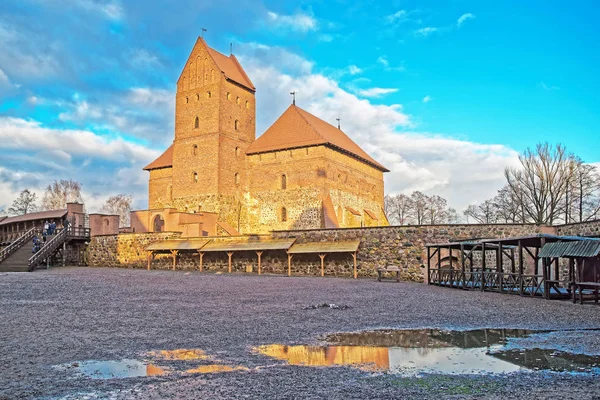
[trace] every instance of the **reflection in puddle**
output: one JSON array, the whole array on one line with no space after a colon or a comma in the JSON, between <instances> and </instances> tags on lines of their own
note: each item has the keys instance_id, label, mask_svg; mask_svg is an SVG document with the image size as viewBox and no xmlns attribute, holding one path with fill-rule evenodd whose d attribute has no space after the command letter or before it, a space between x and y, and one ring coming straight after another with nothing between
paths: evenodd
<instances>
[{"instance_id":1,"label":"reflection in puddle","mask_svg":"<svg viewBox=\"0 0 600 400\"><path fill-rule=\"evenodd\" d=\"M365 370L374 370L387 371L405 376L417 376L428 373L447 374L451 375L464 374L508 373L518 371L543 370L587 372L600 373L600 357L533 348L518 350L508 350L503 346L509 342L535 334L546 333L521 330L496 329L468 331L448 331L428 329L426 330L390 330L330 335L327 340L335 344L330 346L289 346L278 344L262 346L253 349L258 353L287 362L292 365L321 366L352 366Z\"/></svg>"},{"instance_id":2,"label":"reflection in puddle","mask_svg":"<svg viewBox=\"0 0 600 400\"><path fill-rule=\"evenodd\" d=\"M126 378L133 377L139 377L161 375L167 373L164 369L152 364L147 364L138 360L126 359L113 361L98 361L92 360L79 363L75 363L69 366L75 369L83 375L96 379Z\"/></svg>"},{"instance_id":3,"label":"reflection in puddle","mask_svg":"<svg viewBox=\"0 0 600 400\"><path fill-rule=\"evenodd\" d=\"M165 360L175 360L179 361L198 360L203 360L211 358L202 350L198 349L177 349L175 350L164 350L156 351L148 353L148 356Z\"/></svg>"},{"instance_id":4,"label":"reflection in puddle","mask_svg":"<svg viewBox=\"0 0 600 400\"><path fill-rule=\"evenodd\" d=\"M190 369L185 372L190 373L217 373L221 372L244 371L249 371L249 368L240 366L233 367L225 365L214 364L210 365L203 365L196 368Z\"/></svg>"}]
</instances>

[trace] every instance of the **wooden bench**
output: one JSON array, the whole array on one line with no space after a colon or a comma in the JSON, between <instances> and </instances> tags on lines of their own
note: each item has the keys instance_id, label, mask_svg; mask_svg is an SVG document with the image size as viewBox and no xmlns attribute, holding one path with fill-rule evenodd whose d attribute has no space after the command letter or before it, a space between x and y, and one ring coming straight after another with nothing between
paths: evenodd
<instances>
[{"instance_id":1,"label":"wooden bench","mask_svg":"<svg viewBox=\"0 0 600 400\"><path fill-rule=\"evenodd\" d=\"M390 265L385 267L381 267L377 269L378 275L378 282L382 282L382 277L384 273L389 273L393 274L395 272L396 276L395 280L397 281L395 282L400 282L400 268L396 266L392 265Z\"/></svg>"},{"instance_id":2,"label":"wooden bench","mask_svg":"<svg viewBox=\"0 0 600 400\"><path fill-rule=\"evenodd\" d=\"M583 304L584 299L583 298L583 289L590 289L594 291L594 300L597 304L599 300L599 296L600 282L572 282L572 289L573 303L576 303L576 298L577 288L579 288L579 296L580 304Z\"/></svg>"}]
</instances>

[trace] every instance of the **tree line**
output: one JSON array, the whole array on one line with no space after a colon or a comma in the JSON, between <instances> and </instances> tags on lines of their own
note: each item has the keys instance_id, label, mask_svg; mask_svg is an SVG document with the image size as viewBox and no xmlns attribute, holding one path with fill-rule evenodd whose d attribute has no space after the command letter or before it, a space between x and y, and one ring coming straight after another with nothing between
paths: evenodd
<instances>
[{"instance_id":1,"label":"tree line","mask_svg":"<svg viewBox=\"0 0 600 400\"><path fill-rule=\"evenodd\" d=\"M470 204L463 212L464 222L485 224L504 223L532 223L548 225L589 221L600 217L600 173L596 166L585 163L581 158L566 150L565 146L540 143L534 149L528 148L519 156L519 166L506 168L504 172L506 183L495 196L478 204ZM410 195L402 194L385 196L384 209L390 223L399 225L416 224L440 224L461 222L461 218L455 210L447 206L447 200L437 195L429 196L417 191Z\"/></svg>"},{"instance_id":2,"label":"tree line","mask_svg":"<svg viewBox=\"0 0 600 400\"><path fill-rule=\"evenodd\" d=\"M82 184L76 181L63 179L61 180L56 180L47 186L39 202L37 193L28 189L23 189L7 210L9 215L17 216L39 211L63 209L67 208L67 203L84 203L82 193L81 195ZM105 202L99 212L110 214L116 214L120 216L120 227L130 226L130 213L133 200L131 194L118 194L109 197ZM0 210L0 215L5 211Z\"/></svg>"}]
</instances>

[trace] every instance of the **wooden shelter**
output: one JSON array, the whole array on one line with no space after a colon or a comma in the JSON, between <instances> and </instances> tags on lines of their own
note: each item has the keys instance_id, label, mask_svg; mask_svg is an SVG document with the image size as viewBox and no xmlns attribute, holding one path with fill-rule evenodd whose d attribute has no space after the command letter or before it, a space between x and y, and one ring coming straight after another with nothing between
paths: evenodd
<instances>
[{"instance_id":1,"label":"wooden shelter","mask_svg":"<svg viewBox=\"0 0 600 400\"><path fill-rule=\"evenodd\" d=\"M428 284L471 290L492 291L502 293L544 297L545 299L570 297L571 289L560 285L560 271L558 258L540 257L540 251L547 243L570 242L587 239L579 237L540 234L513 238L485 239L477 241L427 245L427 280ZM437 256L437 262L432 265L432 260ZM447 253L447 257L442 257L442 251Z\"/></svg>"},{"instance_id":2,"label":"wooden shelter","mask_svg":"<svg viewBox=\"0 0 600 400\"><path fill-rule=\"evenodd\" d=\"M357 251L361 241L358 240L354 241L322 242L312 242L299 244L295 244L287 251L288 255L288 276L291 276L291 268L293 256L296 254L318 254L321 262L321 276L324 276L324 259L327 254L336 253L350 253L353 258L353 276L355 280L357 277Z\"/></svg>"}]
</instances>

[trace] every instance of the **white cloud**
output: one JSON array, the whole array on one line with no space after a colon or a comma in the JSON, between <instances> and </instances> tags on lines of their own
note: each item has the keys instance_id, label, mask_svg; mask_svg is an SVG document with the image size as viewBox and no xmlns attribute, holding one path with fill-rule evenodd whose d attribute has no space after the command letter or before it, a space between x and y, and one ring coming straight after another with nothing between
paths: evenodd
<instances>
[{"instance_id":1,"label":"white cloud","mask_svg":"<svg viewBox=\"0 0 600 400\"><path fill-rule=\"evenodd\" d=\"M398 11L385 17L385 21L390 24L395 22L401 20L405 19L407 15L407 11L405 10L398 10Z\"/></svg>"},{"instance_id":2,"label":"white cloud","mask_svg":"<svg viewBox=\"0 0 600 400\"><path fill-rule=\"evenodd\" d=\"M560 90L560 87L546 84L545 82L540 82L539 85L541 88L547 91L553 91Z\"/></svg>"},{"instance_id":3,"label":"white cloud","mask_svg":"<svg viewBox=\"0 0 600 400\"><path fill-rule=\"evenodd\" d=\"M0 88L7 88L11 86L12 86L8 77L0 67Z\"/></svg>"},{"instance_id":4,"label":"white cloud","mask_svg":"<svg viewBox=\"0 0 600 400\"><path fill-rule=\"evenodd\" d=\"M379 56L377 60L377 63L383 66L384 69L388 71L397 71L402 72L406 70L406 69L403 65L397 66L391 66L389 61L386 56Z\"/></svg>"},{"instance_id":5,"label":"white cloud","mask_svg":"<svg viewBox=\"0 0 600 400\"><path fill-rule=\"evenodd\" d=\"M353 75L359 74L363 72L361 68L360 68L355 65L350 65L348 68L350 74Z\"/></svg>"},{"instance_id":6,"label":"white cloud","mask_svg":"<svg viewBox=\"0 0 600 400\"><path fill-rule=\"evenodd\" d=\"M380 97L384 95L397 92L399 90L396 88L385 88L373 87L375 88L361 89L356 90L356 93L361 96L366 97Z\"/></svg>"},{"instance_id":7,"label":"white cloud","mask_svg":"<svg viewBox=\"0 0 600 400\"><path fill-rule=\"evenodd\" d=\"M457 22L457 26L459 27L466 21L470 19L474 19L475 17L475 15L471 13L465 13L458 18Z\"/></svg>"},{"instance_id":8,"label":"white cloud","mask_svg":"<svg viewBox=\"0 0 600 400\"><path fill-rule=\"evenodd\" d=\"M422 100L423 103L427 103L431 101L432 99L432 97L428 95L426 95Z\"/></svg>"},{"instance_id":9,"label":"white cloud","mask_svg":"<svg viewBox=\"0 0 600 400\"><path fill-rule=\"evenodd\" d=\"M122 7L119 2L112 1L94 0L76 0L68 3L73 6L77 6L88 12L92 14L96 14L101 15L106 18L112 20L120 20L124 18L124 11ZM62 2L57 3L60 5Z\"/></svg>"},{"instance_id":10,"label":"white cloud","mask_svg":"<svg viewBox=\"0 0 600 400\"><path fill-rule=\"evenodd\" d=\"M142 69L157 68L162 67L162 63L156 54L152 53L145 49L135 49L130 51L128 57L128 61L130 65L136 68Z\"/></svg>"},{"instance_id":11,"label":"white cloud","mask_svg":"<svg viewBox=\"0 0 600 400\"><path fill-rule=\"evenodd\" d=\"M439 28L433 27L423 27L425 28L421 28L415 31L415 34L418 35L426 37L430 35L439 31Z\"/></svg>"},{"instance_id":12,"label":"white cloud","mask_svg":"<svg viewBox=\"0 0 600 400\"><path fill-rule=\"evenodd\" d=\"M305 33L310 31L314 31L318 29L318 22L313 16L299 12L293 15L283 15L270 11L267 14L270 25L278 29L287 30Z\"/></svg>"}]
</instances>

